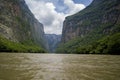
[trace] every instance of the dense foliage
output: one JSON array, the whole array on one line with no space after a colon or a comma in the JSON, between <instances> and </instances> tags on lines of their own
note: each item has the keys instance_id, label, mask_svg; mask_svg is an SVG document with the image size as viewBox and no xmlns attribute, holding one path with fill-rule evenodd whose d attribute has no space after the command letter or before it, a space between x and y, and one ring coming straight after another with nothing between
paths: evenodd
<instances>
[{"instance_id":1,"label":"dense foliage","mask_svg":"<svg viewBox=\"0 0 120 80\"><path fill-rule=\"evenodd\" d=\"M93 0L93 2L87 7L83 10L77 13L67 17L66 18L63 25L62 42L59 46L57 50L57 52L62 53L70 53L87 54L119 54L120 52L120 17L120 3L119 5L120 0L108 0L110 1L104 0Z\"/></svg>"},{"instance_id":2,"label":"dense foliage","mask_svg":"<svg viewBox=\"0 0 120 80\"><path fill-rule=\"evenodd\" d=\"M0 36L0 52L24 52L28 53L26 52L35 53L43 53L46 51L40 47L35 45L35 44L30 45L26 44L19 43L13 42L4 38Z\"/></svg>"},{"instance_id":3,"label":"dense foliage","mask_svg":"<svg viewBox=\"0 0 120 80\"><path fill-rule=\"evenodd\" d=\"M66 53L70 53L85 54L120 54L120 33L116 33L116 34L103 37L103 38L96 41L90 42L89 43L86 39L86 41L82 41L83 40L85 39L77 38L75 39L68 42L69 43L61 44L60 46L57 50L57 52ZM80 40L84 43L80 44Z\"/></svg>"},{"instance_id":4,"label":"dense foliage","mask_svg":"<svg viewBox=\"0 0 120 80\"><path fill-rule=\"evenodd\" d=\"M33 53L34 52L41 53L45 52L46 46L44 36L43 26L34 16L29 9L25 2L25 0L0 0L0 52L29 52Z\"/></svg>"}]
</instances>

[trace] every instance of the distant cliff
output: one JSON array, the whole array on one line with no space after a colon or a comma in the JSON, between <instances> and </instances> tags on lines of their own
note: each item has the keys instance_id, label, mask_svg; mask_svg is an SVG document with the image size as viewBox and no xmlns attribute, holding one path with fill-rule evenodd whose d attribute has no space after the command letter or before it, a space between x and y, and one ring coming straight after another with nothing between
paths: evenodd
<instances>
[{"instance_id":1,"label":"distant cliff","mask_svg":"<svg viewBox=\"0 0 120 80\"><path fill-rule=\"evenodd\" d=\"M45 34L47 42L48 42L48 46L49 52L55 52L57 47L58 47L59 42L60 44L61 39L61 35L51 34Z\"/></svg>"},{"instance_id":2,"label":"distant cliff","mask_svg":"<svg viewBox=\"0 0 120 80\"><path fill-rule=\"evenodd\" d=\"M14 50L14 48L8 45L11 44L19 46L19 45L24 46L23 48L24 48L26 44L27 46L31 46L26 52L29 51L27 52L32 52L32 49L33 49L33 52L35 52L35 49L34 49L31 47L34 46L32 45L38 46L40 46L36 48L42 47L41 48L41 49L46 47L45 46L44 38L45 40L43 25L36 20L34 16L28 8L28 7L25 2L24 0L0 0L0 38L1 40L0 51L8 51L13 49L13 51L20 51L17 49ZM22 51L24 52L26 51L24 50L20 50L22 53ZM2 47L1 46L4 46L4 48ZM4 49L7 48L9 49ZM7 42L4 42L5 41ZM40 53L40 50L39 51Z\"/></svg>"},{"instance_id":3,"label":"distant cliff","mask_svg":"<svg viewBox=\"0 0 120 80\"><path fill-rule=\"evenodd\" d=\"M120 0L93 0L93 2L88 7L81 11L73 15L66 17L66 18L64 22L62 36L62 43L60 48L59 46L58 52L78 53L107 53L111 50L105 51L101 49L101 50L94 49L96 50L92 50L93 46L92 44L96 44L97 42L99 43L105 37L110 37L114 35L114 36L119 34L116 34L120 32ZM88 50L87 51L88 47L86 46L91 46L91 49L90 49ZM108 48L109 47L105 48L108 49ZM119 36L118 39L120 38ZM108 46L107 43L106 45ZM96 47L97 49L97 44ZM106 38L105 40L107 40Z\"/></svg>"}]
</instances>

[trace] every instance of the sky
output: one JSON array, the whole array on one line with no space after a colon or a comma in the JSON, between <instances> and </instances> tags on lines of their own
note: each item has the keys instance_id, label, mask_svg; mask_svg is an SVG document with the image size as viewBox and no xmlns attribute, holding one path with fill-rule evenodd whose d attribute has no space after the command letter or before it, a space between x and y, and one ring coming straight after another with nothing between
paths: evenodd
<instances>
[{"instance_id":1,"label":"sky","mask_svg":"<svg viewBox=\"0 0 120 80\"><path fill-rule=\"evenodd\" d=\"M65 17L76 13L82 10L92 2L92 0L25 0L29 8L36 18L37 20L38 18L38 21L44 25L44 30L46 34L61 34L62 32L63 22L65 19Z\"/></svg>"}]
</instances>

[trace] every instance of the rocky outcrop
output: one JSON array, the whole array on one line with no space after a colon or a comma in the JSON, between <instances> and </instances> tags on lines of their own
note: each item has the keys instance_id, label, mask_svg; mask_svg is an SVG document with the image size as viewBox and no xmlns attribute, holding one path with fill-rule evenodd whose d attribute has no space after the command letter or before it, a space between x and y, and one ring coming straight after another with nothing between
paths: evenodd
<instances>
[{"instance_id":1,"label":"rocky outcrop","mask_svg":"<svg viewBox=\"0 0 120 80\"><path fill-rule=\"evenodd\" d=\"M58 47L59 42L60 44L61 39L61 35L51 34L45 34L48 45L48 48L49 52L55 52L57 47Z\"/></svg>"},{"instance_id":2,"label":"rocky outcrop","mask_svg":"<svg viewBox=\"0 0 120 80\"><path fill-rule=\"evenodd\" d=\"M120 25L120 3L119 5L120 1L118 0L94 0L87 8L79 12L78 13L71 16L66 17L65 21L64 22L63 30L62 35L62 42L64 43L72 39L78 37L82 37L80 38L87 36L87 35L98 34L107 35L117 32L119 32L120 27L116 25Z\"/></svg>"},{"instance_id":3,"label":"rocky outcrop","mask_svg":"<svg viewBox=\"0 0 120 80\"><path fill-rule=\"evenodd\" d=\"M117 53L117 55L120 51L120 42L119 38L120 28L120 0L93 0L93 2L87 7L83 10L73 15L66 17L65 21L64 22L62 36L62 42L57 50L57 52L68 53L79 53L83 54L88 53L93 54L91 53L113 54Z\"/></svg>"},{"instance_id":4,"label":"rocky outcrop","mask_svg":"<svg viewBox=\"0 0 120 80\"><path fill-rule=\"evenodd\" d=\"M11 41L23 44L31 45L32 44L36 44L45 48L47 46L43 45L45 44L45 39L43 25L36 20L34 16L28 8L28 7L25 2L24 0L0 0L0 35Z\"/></svg>"}]
</instances>

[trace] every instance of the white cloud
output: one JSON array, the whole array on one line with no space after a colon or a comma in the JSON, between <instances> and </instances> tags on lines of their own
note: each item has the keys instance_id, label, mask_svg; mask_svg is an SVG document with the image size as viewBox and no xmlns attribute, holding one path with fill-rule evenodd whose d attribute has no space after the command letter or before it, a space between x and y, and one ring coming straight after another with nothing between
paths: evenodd
<instances>
[{"instance_id":1,"label":"white cloud","mask_svg":"<svg viewBox=\"0 0 120 80\"><path fill-rule=\"evenodd\" d=\"M45 33L50 34L61 34L62 30L63 22L65 17L69 15L73 14L83 9L84 8L86 7L82 4L76 4L71 0L64 0L64 5L68 7L68 10L65 11L67 11L66 13L68 14L66 14L63 12L58 12L55 10L57 6L54 5L53 2L52 2L45 0L46 1L42 0L25 0L29 7L32 12L38 20L42 23L43 23L44 27Z\"/></svg>"},{"instance_id":2,"label":"white cloud","mask_svg":"<svg viewBox=\"0 0 120 80\"><path fill-rule=\"evenodd\" d=\"M64 0L64 3L67 7L68 5L68 12L67 10L68 15L74 14L75 13L85 8L85 5L81 4L76 4L72 1L74 0Z\"/></svg>"}]
</instances>

